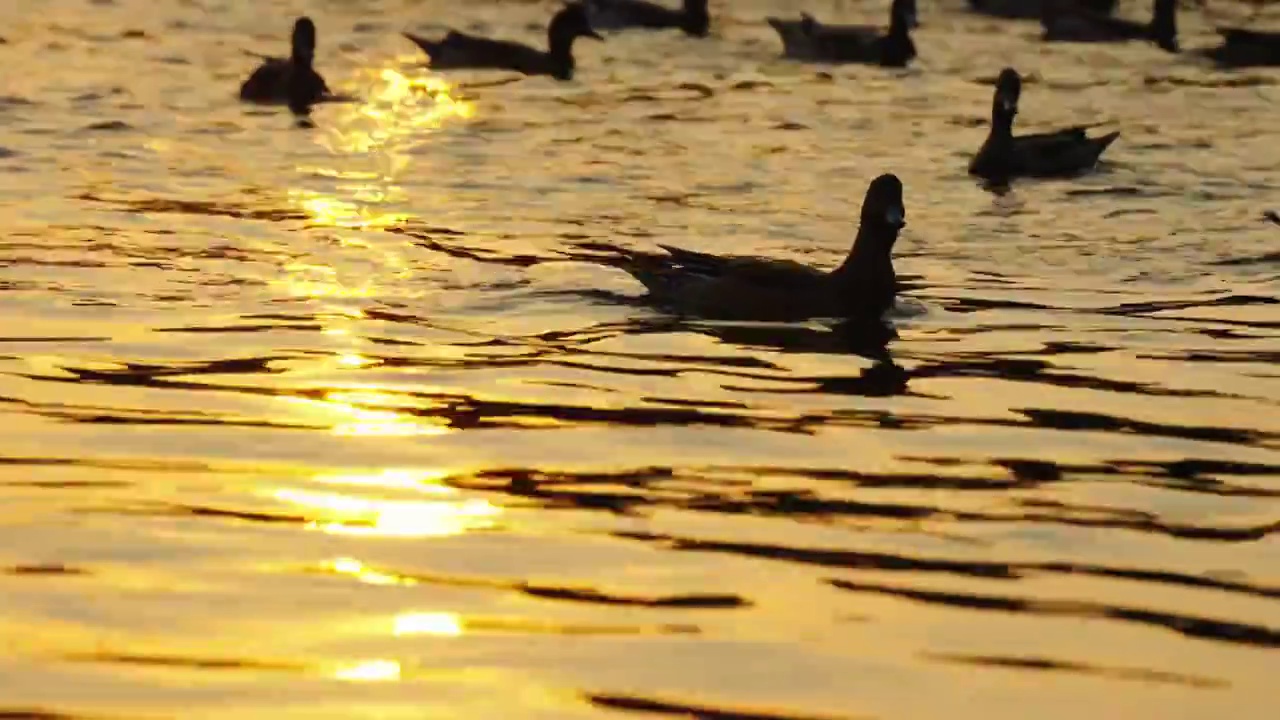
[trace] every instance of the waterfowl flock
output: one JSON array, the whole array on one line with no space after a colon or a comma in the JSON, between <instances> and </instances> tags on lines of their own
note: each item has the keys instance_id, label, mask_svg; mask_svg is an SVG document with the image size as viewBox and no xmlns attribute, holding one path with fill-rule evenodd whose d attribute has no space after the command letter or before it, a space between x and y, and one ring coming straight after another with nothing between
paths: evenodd
<instances>
[{"instance_id":1,"label":"waterfowl flock","mask_svg":"<svg viewBox=\"0 0 1280 720\"><path fill-rule=\"evenodd\" d=\"M829 272L790 261L744 256L720 256L662 244L659 252L617 249L601 261L626 271L646 288L648 304L662 311L685 316L722 320L793 321L811 318L878 319L893 306L899 290L891 252L906 221L903 185L897 175L883 174L871 181L862 204L856 236L844 262ZM574 42L579 38L604 39L598 31L674 29L694 38L708 37L712 22L707 0L684 0L675 8L644 0L573 0L560 7L548 21L545 50L508 39L484 37L451 29L436 40L407 32L402 35L423 51L432 70L502 70L566 81L575 78ZM1121 136L1118 131L1090 136L1088 125L1025 135L1013 134L1024 79L1013 67L1001 69L995 83L987 137L970 159L968 173L1000 189L1019 178L1068 178L1092 171L1105 151ZM1149 22L1116 17L1117 0L966 0L968 12L1008 20L1041 20L1043 42L1149 42L1169 53L1181 53L1177 30L1178 0L1153 0ZM919 25L916 0L890 0L886 26L828 24L801 10L796 18L765 17L781 42L782 57L809 63L853 63L904 68L918 57L910 32ZM239 88L245 102L286 105L302 116L316 103L338 100L314 66L317 28L308 17L295 20L289 57L261 56L262 63ZM1219 27L1220 44L1193 52L1223 68L1280 67L1280 31ZM1270 211L1265 218L1280 225L1280 217Z\"/></svg>"}]
</instances>

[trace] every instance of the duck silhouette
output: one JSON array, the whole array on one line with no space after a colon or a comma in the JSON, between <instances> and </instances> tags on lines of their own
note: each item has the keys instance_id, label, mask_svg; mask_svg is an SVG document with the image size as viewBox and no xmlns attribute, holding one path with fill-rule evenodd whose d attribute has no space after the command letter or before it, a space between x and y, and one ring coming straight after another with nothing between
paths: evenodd
<instances>
[{"instance_id":1,"label":"duck silhouette","mask_svg":"<svg viewBox=\"0 0 1280 720\"><path fill-rule=\"evenodd\" d=\"M765 20L778 34L783 43L783 56L793 59L816 62L877 64L890 67L904 67L918 55L910 34L910 28L916 23L915 0L893 0L890 11L890 23L887 32L883 33L876 27L857 25L824 25L808 13L801 13L799 20L788 20L770 16Z\"/></svg>"},{"instance_id":2,"label":"duck silhouette","mask_svg":"<svg viewBox=\"0 0 1280 720\"><path fill-rule=\"evenodd\" d=\"M1118 131L1098 137L1087 137L1088 126L1078 126L1051 132L1014 136L1012 132L1013 120L1017 113L1021 90L1021 78L1014 68L1005 68L998 77L993 100L990 131L983 145L970 163L969 173L993 182L1006 182L1017 177L1059 177L1076 175L1093 168L1106 148L1120 136Z\"/></svg>"},{"instance_id":3,"label":"duck silhouette","mask_svg":"<svg viewBox=\"0 0 1280 720\"><path fill-rule=\"evenodd\" d=\"M901 68L915 59L915 45L911 38L911 24L915 23L914 0L893 0L887 32L868 26L827 26L808 13L800 13L800 20L789 20L771 17L765 19L782 40L782 55L790 59L816 61L820 63L859 63Z\"/></svg>"},{"instance_id":4,"label":"duck silhouette","mask_svg":"<svg viewBox=\"0 0 1280 720\"><path fill-rule=\"evenodd\" d=\"M902 183L894 174L884 174L871 181L862 204L858 232L844 263L829 272L792 261L745 256L719 256L661 244L665 254L631 251L611 263L637 278L647 289L646 303L678 315L721 320L796 321L811 318L878 318L893 305L899 287L890 253L905 223Z\"/></svg>"},{"instance_id":5,"label":"duck silhouette","mask_svg":"<svg viewBox=\"0 0 1280 720\"><path fill-rule=\"evenodd\" d=\"M1056 0L968 0L970 11L978 14L1009 19L1039 19L1043 17L1046 6ZM1072 0L1078 7L1097 14L1108 15L1113 12L1118 0Z\"/></svg>"},{"instance_id":6,"label":"duck silhouette","mask_svg":"<svg viewBox=\"0 0 1280 720\"><path fill-rule=\"evenodd\" d=\"M297 19L293 27L291 43L292 47L290 58L264 57L262 63L240 87L239 97L243 101L267 104L287 104L291 107L307 107L329 96L330 92L323 78L315 71L313 64L316 42L316 29L312 20L305 16Z\"/></svg>"},{"instance_id":7,"label":"duck silhouette","mask_svg":"<svg viewBox=\"0 0 1280 720\"><path fill-rule=\"evenodd\" d=\"M680 9L673 9L645 0L587 0L586 5L593 28L601 30L648 29L679 28L690 36L703 37L708 35L710 24L708 0L684 0Z\"/></svg>"},{"instance_id":8,"label":"duck silhouette","mask_svg":"<svg viewBox=\"0 0 1280 720\"><path fill-rule=\"evenodd\" d=\"M1221 39L1220 45L1200 51L1220 66L1226 68L1280 66L1280 32L1225 27L1217 29Z\"/></svg>"},{"instance_id":9,"label":"duck silhouette","mask_svg":"<svg viewBox=\"0 0 1280 720\"><path fill-rule=\"evenodd\" d=\"M573 79L576 64L571 50L575 40L580 37L604 40L591 26L588 12L580 2L565 4L553 17L548 26L548 51L543 51L518 42L481 37L451 30L441 39L434 41L409 33L402 33L430 56L430 67L438 70L457 69L493 69L510 70L530 76L545 75L561 80Z\"/></svg>"},{"instance_id":10,"label":"duck silhouette","mask_svg":"<svg viewBox=\"0 0 1280 720\"><path fill-rule=\"evenodd\" d=\"M1135 40L1146 40L1171 53L1179 53L1176 19L1177 0L1153 0L1152 20L1147 24L1092 12L1075 4L1073 0L1047 0L1045 12L1042 18L1043 40L1051 42L1123 42Z\"/></svg>"}]
</instances>

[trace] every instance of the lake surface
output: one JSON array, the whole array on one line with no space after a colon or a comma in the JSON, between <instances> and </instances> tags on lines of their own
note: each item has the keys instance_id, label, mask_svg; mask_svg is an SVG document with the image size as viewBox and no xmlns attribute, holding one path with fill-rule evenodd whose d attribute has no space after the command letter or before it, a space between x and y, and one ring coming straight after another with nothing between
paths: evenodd
<instances>
[{"instance_id":1,"label":"lake surface","mask_svg":"<svg viewBox=\"0 0 1280 720\"><path fill-rule=\"evenodd\" d=\"M0 4L0 423L0 718L410 718L1009 719L1274 717L1280 630L1280 229L1261 215L1280 206L1280 72L1220 72L1147 46L1042 46L1035 26L967 17L954 2L921 2L920 62L908 71L791 64L761 18L802 4L715 0L712 38L641 32L578 43L579 78L567 83L489 73L431 74L400 30L439 33L447 24L537 42L552 2L10 0ZM912 286L892 315L899 336L885 345L848 337L828 322L781 326L688 323L643 307L638 282L592 259L591 243L652 250L659 243L836 265L849 247L866 183L885 170L904 179L908 219L896 265ZM964 173L984 135L994 75L1007 63L1028 76L1018 123L1024 130L1099 121L1123 130L1097 173L1076 180L1026 183L994 196ZM308 129L282 109L241 106L234 93L261 53L285 53L292 18L305 11L320 27L319 70L360 102L319 106ZM1244 6L1220 1L1181 17L1184 48L1213 43L1211 22L1244 15ZM883 4L816 0L802 6L829 21L883 22ZM1145 18L1146 3L1125 1L1120 13Z\"/></svg>"}]
</instances>

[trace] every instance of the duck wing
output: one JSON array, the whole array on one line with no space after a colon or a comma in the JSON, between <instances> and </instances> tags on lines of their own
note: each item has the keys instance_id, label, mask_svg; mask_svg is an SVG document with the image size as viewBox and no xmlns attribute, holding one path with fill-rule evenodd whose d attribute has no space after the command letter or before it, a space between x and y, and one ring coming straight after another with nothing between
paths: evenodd
<instances>
[{"instance_id":1,"label":"duck wing","mask_svg":"<svg viewBox=\"0 0 1280 720\"><path fill-rule=\"evenodd\" d=\"M1224 27L1216 30L1229 43L1239 43L1273 45L1280 47L1280 32L1274 31L1263 31L1241 28Z\"/></svg>"},{"instance_id":2,"label":"duck wing","mask_svg":"<svg viewBox=\"0 0 1280 720\"><path fill-rule=\"evenodd\" d=\"M1013 137L1012 153L1015 164L1021 174L1031 176L1059 176L1076 174L1092 168L1109 145L1119 137L1120 133L1116 132L1097 137L1089 137L1086 132L1087 126L1078 126L1057 131Z\"/></svg>"},{"instance_id":3,"label":"duck wing","mask_svg":"<svg viewBox=\"0 0 1280 720\"><path fill-rule=\"evenodd\" d=\"M430 66L441 69L507 69L529 74L537 74L544 71L546 63L546 53L516 41L492 39L451 30L441 40L433 41L408 33L403 34L430 55Z\"/></svg>"},{"instance_id":4,"label":"duck wing","mask_svg":"<svg viewBox=\"0 0 1280 720\"><path fill-rule=\"evenodd\" d=\"M594 0L588 4L592 26L601 29L646 28L656 29L678 27L682 26L683 12L671 9L646 0Z\"/></svg>"},{"instance_id":5,"label":"duck wing","mask_svg":"<svg viewBox=\"0 0 1280 720\"><path fill-rule=\"evenodd\" d=\"M1080 8L1073 7L1068 11L1047 13L1042 17L1043 39L1047 41L1074 42L1117 42L1146 39L1150 36L1150 24L1112 17Z\"/></svg>"},{"instance_id":6,"label":"duck wing","mask_svg":"<svg viewBox=\"0 0 1280 720\"><path fill-rule=\"evenodd\" d=\"M1044 15L1046 2L1052 2L1056 0L968 0L970 11L978 14L1009 19L1041 19ZM1075 0L1075 5L1087 11L1101 15L1108 15L1113 12L1119 0Z\"/></svg>"},{"instance_id":7,"label":"duck wing","mask_svg":"<svg viewBox=\"0 0 1280 720\"><path fill-rule=\"evenodd\" d=\"M826 273L795 262L742 256L721 256L662 245L667 254L631 253L625 262L617 265L641 282L648 289L650 301L659 307L679 314L726 320L787 321L837 313Z\"/></svg>"},{"instance_id":8,"label":"duck wing","mask_svg":"<svg viewBox=\"0 0 1280 720\"><path fill-rule=\"evenodd\" d=\"M294 101L312 104L332 94L323 78L312 67L298 67L289 59L271 57L265 60L240 87L240 97L243 101L266 104L282 104Z\"/></svg>"},{"instance_id":9,"label":"duck wing","mask_svg":"<svg viewBox=\"0 0 1280 720\"><path fill-rule=\"evenodd\" d=\"M286 86L284 81L289 72L291 64L288 59L271 57L267 57L251 74L240 87L239 96L241 100L249 102L267 103L285 101L286 97Z\"/></svg>"},{"instance_id":10,"label":"duck wing","mask_svg":"<svg viewBox=\"0 0 1280 720\"><path fill-rule=\"evenodd\" d=\"M1222 67L1280 66L1280 32L1260 31L1238 28L1219 28L1218 32L1224 38L1220 45L1202 52Z\"/></svg>"}]
</instances>

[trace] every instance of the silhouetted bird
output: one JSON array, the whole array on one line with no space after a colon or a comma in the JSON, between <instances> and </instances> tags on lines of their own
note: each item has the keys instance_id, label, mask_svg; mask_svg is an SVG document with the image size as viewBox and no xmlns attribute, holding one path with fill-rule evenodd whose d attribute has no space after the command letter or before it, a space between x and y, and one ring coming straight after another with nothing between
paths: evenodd
<instances>
[{"instance_id":1,"label":"silhouetted bird","mask_svg":"<svg viewBox=\"0 0 1280 720\"><path fill-rule=\"evenodd\" d=\"M777 32L783 43L783 53L786 57L800 60L835 63L861 63L897 67L903 67L916 57L916 48L910 36L910 27L915 23L914 0L893 0L890 11L890 23L887 32L883 34L875 27L854 25L824 25L807 13L801 13L800 20L785 20L774 17L766 18L767 23Z\"/></svg>"},{"instance_id":2,"label":"silhouetted bird","mask_svg":"<svg viewBox=\"0 0 1280 720\"><path fill-rule=\"evenodd\" d=\"M1016 177L1050 177L1075 175L1093 168L1103 152L1121 133L1115 132L1092 138L1086 135L1087 126L1079 126L1051 132L1018 136L1012 134L1013 120L1017 113L1021 89L1021 79L1015 69L1006 68L1000 73L995 89L988 137L969 166L969 173L994 182L1006 182Z\"/></svg>"},{"instance_id":3,"label":"silhouetted bird","mask_svg":"<svg viewBox=\"0 0 1280 720\"><path fill-rule=\"evenodd\" d=\"M403 33L430 56L430 66L434 69L499 69L516 71L528 75L548 75L561 80L571 80L576 68L571 46L578 37L587 37L602 40L601 36L592 29L586 9L580 2L568 3L554 15L548 26L548 51L542 51L518 42L485 38L451 30L441 40L433 41L408 33Z\"/></svg>"},{"instance_id":4,"label":"silhouetted bird","mask_svg":"<svg viewBox=\"0 0 1280 720\"><path fill-rule=\"evenodd\" d=\"M1043 40L1053 42L1122 42L1136 40L1150 41L1166 51L1173 53L1179 52L1176 21L1176 8L1178 0L1153 0L1152 20L1146 24L1091 12L1074 4L1074 0L1047 0L1048 4L1042 18Z\"/></svg>"},{"instance_id":5,"label":"silhouetted bird","mask_svg":"<svg viewBox=\"0 0 1280 720\"><path fill-rule=\"evenodd\" d=\"M791 261L744 256L720 256L663 245L666 254L631 252L614 264L638 279L648 290L647 300L656 307L681 315L713 319L771 321L793 321L816 317L839 318L877 318L893 305L898 288L891 252L905 221L902 184L894 174L883 174L870 183L862 206L858 232L848 256L840 266L828 272Z\"/></svg>"},{"instance_id":6,"label":"silhouetted bird","mask_svg":"<svg viewBox=\"0 0 1280 720\"><path fill-rule=\"evenodd\" d=\"M1056 0L969 0L970 11L980 14L1009 19L1039 19L1043 17L1046 5ZM1117 0L1072 0L1080 7L1091 12L1106 15L1111 13L1117 5Z\"/></svg>"},{"instance_id":7,"label":"silhouetted bird","mask_svg":"<svg viewBox=\"0 0 1280 720\"><path fill-rule=\"evenodd\" d=\"M273 103L308 106L328 96L330 92L324 80L313 68L313 63L316 41L316 27L309 17L300 17L295 22L292 34L292 50L290 58L265 57L263 62L240 87L240 100L259 103Z\"/></svg>"},{"instance_id":8,"label":"silhouetted bird","mask_svg":"<svg viewBox=\"0 0 1280 720\"><path fill-rule=\"evenodd\" d=\"M645 0L586 0L592 27L601 30L651 29L681 28L688 36L705 37L709 32L710 18L707 0L683 0L680 10L673 9Z\"/></svg>"},{"instance_id":9,"label":"silhouetted bird","mask_svg":"<svg viewBox=\"0 0 1280 720\"><path fill-rule=\"evenodd\" d=\"M1280 66L1280 32L1251 30L1242 28L1219 28L1218 32L1223 39L1220 45L1200 51L1219 65L1226 68L1260 66Z\"/></svg>"}]
</instances>

